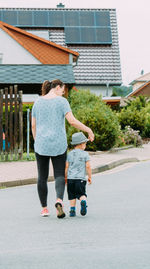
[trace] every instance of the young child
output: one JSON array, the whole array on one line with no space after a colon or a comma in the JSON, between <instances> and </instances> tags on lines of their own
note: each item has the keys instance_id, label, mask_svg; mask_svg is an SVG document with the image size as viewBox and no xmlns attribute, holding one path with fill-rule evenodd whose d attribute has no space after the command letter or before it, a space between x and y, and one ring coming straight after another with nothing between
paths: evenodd
<instances>
[{"instance_id":1,"label":"young child","mask_svg":"<svg viewBox=\"0 0 150 269\"><path fill-rule=\"evenodd\" d=\"M88 175L88 181L90 185L92 183L91 176L91 170L89 154L88 153L83 150L85 150L87 141L90 141L86 137L82 132L77 132L79 133L74 133L72 136L72 140L71 144L75 146L73 150L68 153L67 158L65 170L65 179L67 183L67 186L68 198L70 201L70 217L72 217L76 216L76 199L79 199L80 201L81 208L80 212L82 216L86 215L87 211L86 190L86 182L87 184L86 175L86 171Z\"/></svg>"}]
</instances>

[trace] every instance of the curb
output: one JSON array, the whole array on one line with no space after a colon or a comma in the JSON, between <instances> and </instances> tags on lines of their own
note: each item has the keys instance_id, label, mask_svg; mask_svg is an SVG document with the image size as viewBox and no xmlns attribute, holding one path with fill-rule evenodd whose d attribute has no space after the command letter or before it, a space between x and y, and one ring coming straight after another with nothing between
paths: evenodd
<instances>
[{"instance_id":1,"label":"curb","mask_svg":"<svg viewBox=\"0 0 150 269\"><path fill-rule=\"evenodd\" d=\"M100 166L97 167L92 169L92 174L100 173L101 172L112 169L118 166L122 165L126 163L133 162L139 162L139 159L135 158L126 158L124 159L120 159L122 160L112 162L108 164ZM37 178L29 178L31 179L16 180L12 181L0 182L0 188L3 188L14 187L26 185L35 184L37 183ZM54 177L52 176L50 176L48 180L48 182L50 182L54 181Z\"/></svg>"},{"instance_id":2,"label":"curb","mask_svg":"<svg viewBox=\"0 0 150 269\"><path fill-rule=\"evenodd\" d=\"M126 163L133 162L138 162L140 161L136 158L124 158L126 159L122 159L118 161L115 161L105 165L97 167L93 169L92 168L92 173L94 174L102 172L108 170L112 169L118 166L122 165Z\"/></svg>"}]
</instances>

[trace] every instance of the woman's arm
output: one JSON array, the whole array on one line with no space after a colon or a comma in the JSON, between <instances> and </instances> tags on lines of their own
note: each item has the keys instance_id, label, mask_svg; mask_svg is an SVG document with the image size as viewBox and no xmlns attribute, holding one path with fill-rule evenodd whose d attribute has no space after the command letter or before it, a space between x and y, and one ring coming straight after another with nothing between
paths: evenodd
<instances>
[{"instance_id":1,"label":"woman's arm","mask_svg":"<svg viewBox=\"0 0 150 269\"><path fill-rule=\"evenodd\" d=\"M88 137L91 142L94 140L94 134L91 129L76 119L72 113L73 112L68 112L65 117L69 123L69 124L78 129L88 133Z\"/></svg>"},{"instance_id":2,"label":"woman's arm","mask_svg":"<svg viewBox=\"0 0 150 269\"><path fill-rule=\"evenodd\" d=\"M32 117L32 134L35 141L36 131L36 118Z\"/></svg>"}]
</instances>

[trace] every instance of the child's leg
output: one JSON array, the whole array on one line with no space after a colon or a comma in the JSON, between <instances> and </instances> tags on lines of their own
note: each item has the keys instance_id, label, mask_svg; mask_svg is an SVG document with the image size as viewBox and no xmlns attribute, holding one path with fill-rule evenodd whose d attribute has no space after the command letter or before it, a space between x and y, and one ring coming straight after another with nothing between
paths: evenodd
<instances>
[{"instance_id":1,"label":"child's leg","mask_svg":"<svg viewBox=\"0 0 150 269\"><path fill-rule=\"evenodd\" d=\"M87 214L87 206L86 197L85 196L81 196L79 200L80 200L81 209L80 212L81 215L84 216ZM84 199L81 199L82 198Z\"/></svg>"},{"instance_id":2,"label":"child's leg","mask_svg":"<svg viewBox=\"0 0 150 269\"><path fill-rule=\"evenodd\" d=\"M84 195L79 198L80 202L83 200L87 200L87 197Z\"/></svg>"},{"instance_id":3,"label":"child's leg","mask_svg":"<svg viewBox=\"0 0 150 269\"><path fill-rule=\"evenodd\" d=\"M86 188L86 182L81 181L79 187L81 188L79 188L81 196L79 196L80 204L81 206L80 213L83 217L84 216L87 214L87 203L86 199L87 201Z\"/></svg>"},{"instance_id":4,"label":"child's leg","mask_svg":"<svg viewBox=\"0 0 150 269\"><path fill-rule=\"evenodd\" d=\"M76 216L76 199L72 199L74 200L70 200L70 217L72 217Z\"/></svg>"},{"instance_id":5,"label":"child's leg","mask_svg":"<svg viewBox=\"0 0 150 269\"><path fill-rule=\"evenodd\" d=\"M75 207L76 205L76 199L72 199L74 200L70 200L70 207Z\"/></svg>"}]
</instances>

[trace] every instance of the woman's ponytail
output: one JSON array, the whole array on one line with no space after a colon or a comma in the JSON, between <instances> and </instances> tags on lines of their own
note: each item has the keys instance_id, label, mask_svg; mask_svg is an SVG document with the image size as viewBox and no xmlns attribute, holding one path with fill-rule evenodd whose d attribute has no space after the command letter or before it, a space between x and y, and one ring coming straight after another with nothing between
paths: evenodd
<instances>
[{"instance_id":1,"label":"woman's ponytail","mask_svg":"<svg viewBox=\"0 0 150 269\"><path fill-rule=\"evenodd\" d=\"M64 85L64 84L61 80L57 79L53 80L51 82L48 80L47 80L43 82L41 92L42 90L42 96L46 95L51 89L57 87L58 85L62 88Z\"/></svg>"}]
</instances>

